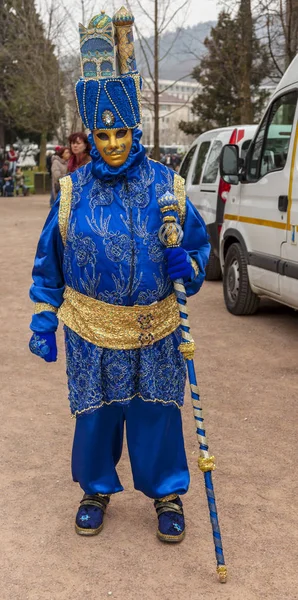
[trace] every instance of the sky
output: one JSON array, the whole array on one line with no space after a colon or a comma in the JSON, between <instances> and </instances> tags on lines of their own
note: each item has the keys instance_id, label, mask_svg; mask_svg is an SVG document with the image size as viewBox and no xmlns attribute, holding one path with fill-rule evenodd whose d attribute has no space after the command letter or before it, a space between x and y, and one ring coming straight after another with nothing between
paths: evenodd
<instances>
[{"instance_id":1,"label":"sky","mask_svg":"<svg viewBox=\"0 0 298 600\"><path fill-rule=\"evenodd\" d=\"M78 23L85 21L83 24L86 26L91 17L99 13L103 8L111 16L122 4L126 5L126 0L37 0L38 10L46 22L50 5L55 7L55 16L57 22L63 22L63 35L58 36L63 40L64 48L78 49L79 38L77 37L78 27ZM189 0L187 7L178 12L176 17L168 26L167 30L172 30L179 26L186 26L217 19L219 10L219 6L215 0ZM140 2L149 15L153 15L153 0L128 0L132 6L136 21L143 34L148 35L152 34L152 24L148 18L138 10L138 2ZM177 8L183 4L185 0L171 0L169 16L173 14ZM161 8L168 0L159 0ZM84 6L84 16L82 13L82 6Z\"/></svg>"}]
</instances>

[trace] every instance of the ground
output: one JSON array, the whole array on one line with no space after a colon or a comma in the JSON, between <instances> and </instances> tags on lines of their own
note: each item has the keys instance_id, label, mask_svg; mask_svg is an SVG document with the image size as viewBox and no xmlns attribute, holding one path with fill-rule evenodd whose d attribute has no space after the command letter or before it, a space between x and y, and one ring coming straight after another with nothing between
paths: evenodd
<instances>
[{"instance_id":1,"label":"ground","mask_svg":"<svg viewBox=\"0 0 298 600\"><path fill-rule=\"evenodd\" d=\"M49 365L28 351L29 325L32 308L28 296L33 258L39 234L48 211L48 197L0 198L0 223L1 339L0 343L1 403L0 435L2 452L1 469L2 504L1 509L1 600L103 600L107 598L118 600L298 600L297 547L298 541L297 490L297 459L298 320L296 312L277 304L264 301L258 314L252 317L233 317L225 310L221 282L207 282L198 296L190 301L192 330L197 344L196 365L206 422L207 437L218 467L213 476L224 550L229 573L229 582L222 586L217 580L213 543L202 474L197 469L198 450L189 392L183 412L185 439L191 475L191 488L184 500L188 534L181 545L163 545L155 538L156 518L151 501L134 491L126 449L118 471L127 491L113 498L109 507L103 532L98 536L90 539L77 536L74 531L74 519L82 491L71 481L70 460L74 422L70 417L68 408L62 331L58 334L59 358L57 363Z\"/></svg>"}]
</instances>

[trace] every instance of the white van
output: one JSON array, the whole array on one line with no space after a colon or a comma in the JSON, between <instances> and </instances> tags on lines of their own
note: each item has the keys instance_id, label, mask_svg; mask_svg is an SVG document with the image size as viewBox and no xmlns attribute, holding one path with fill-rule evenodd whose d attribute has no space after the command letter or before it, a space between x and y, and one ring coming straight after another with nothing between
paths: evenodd
<instances>
[{"instance_id":1,"label":"white van","mask_svg":"<svg viewBox=\"0 0 298 600\"><path fill-rule=\"evenodd\" d=\"M260 296L267 296L298 310L298 155L297 151L298 137L298 54L282 78L271 100L242 165L237 146L227 146L223 149L220 168L222 177L232 185L226 201L224 220L220 238L220 257L223 273L224 296L227 308L232 314L239 315L252 314L257 310Z\"/></svg>"},{"instance_id":2,"label":"white van","mask_svg":"<svg viewBox=\"0 0 298 600\"><path fill-rule=\"evenodd\" d=\"M228 127L211 130L202 134L194 141L180 167L179 173L186 181L187 194L202 216L207 226L212 248L210 257L206 272L206 279L211 280L221 279L221 268L219 258L219 234L223 221L224 207L226 199L226 195L230 188L230 184L226 183L220 178L219 165L221 150L225 144L232 143L238 144L242 158L244 157L256 130L256 126L240 126L236 127Z\"/></svg>"}]
</instances>

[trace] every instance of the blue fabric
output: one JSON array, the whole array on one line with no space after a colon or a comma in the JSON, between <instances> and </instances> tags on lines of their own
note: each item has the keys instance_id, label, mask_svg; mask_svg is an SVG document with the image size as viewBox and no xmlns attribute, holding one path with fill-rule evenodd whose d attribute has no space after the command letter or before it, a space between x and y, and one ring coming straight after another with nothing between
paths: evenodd
<instances>
[{"instance_id":1,"label":"blue fabric","mask_svg":"<svg viewBox=\"0 0 298 600\"><path fill-rule=\"evenodd\" d=\"M183 438L181 413L178 407L144 402L139 398L134 398L129 405L120 406L112 404L90 414L86 413L77 417L73 447L72 462L73 479L78 482L86 494L100 493L105 494L115 493L123 490L115 467L120 460L122 449L124 422L126 422L127 441L135 489L142 491L147 497L160 498L174 493L185 494L189 486L189 476Z\"/></svg>"},{"instance_id":2,"label":"blue fabric","mask_svg":"<svg viewBox=\"0 0 298 600\"><path fill-rule=\"evenodd\" d=\"M79 292L112 304L125 305L146 305L163 299L173 292L173 285L167 274L167 264L164 254L165 249L159 240L158 233L163 220L157 200L168 190L173 191L174 183L174 172L161 164L148 160L146 156L132 177L119 176L107 181L92 176L92 163L88 164L71 175L73 183L73 200L65 249L63 270L65 283ZM204 279L204 270L210 249L205 224L198 213L187 200L186 214L182 247L199 263L200 275L192 281L186 283L186 291L190 295L198 291Z\"/></svg>"},{"instance_id":3,"label":"blue fabric","mask_svg":"<svg viewBox=\"0 0 298 600\"><path fill-rule=\"evenodd\" d=\"M62 304L65 284L81 293L108 303L124 306L147 305L164 299L173 293L173 283L168 276L165 249L157 236L163 221L158 200L166 191L174 192L174 172L165 166L150 160L145 157L140 164L131 163L131 169L108 180L94 177L91 162L71 175L73 186L72 203L66 245L63 249L58 220L59 196L49 216L39 242L33 273L34 282L30 292L30 298L36 302L45 302L58 307ZM141 394L145 400L182 404L185 374L178 348L179 331L164 340L146 348L134 351L105 350L94 346L70 332L66 335L67 357L71 407L73 412L92 409L114 401L123 403L136 394ZM195 294L202 284L210 247L204 223L196 210L187 199L182 247L199 263L200 275L185 283L187 295ZM45 311L33 317L31 327L40 332L55 330L58 322L56 316ZM131 157L138 157L142 151L136 131L136 145ZM146 376L150 385L146 384Z\"/></svg>"},{"instance_id":4,"label":"blue fabric","mask_svg":"<svg viewBox=\"0 0 298 600\"><path fill-rule=\"evenodd\" d=\"M55 333L34 332L31 338L29 344L29 348L32 353L42 358L47 362L55 362L57 359L57 351L56 338Z\"/></svg>"},{"instance_id":5,"label":"blue fabric","mask_svg":"<svg viewBox=\"0 0 298 600\"><path fill-rule=\"evenodd\" d=\"M54 312L47 311L43 311L39 313L32 315L32 321L31 319L30 329L35 332L54 332L57 330L59 322L57 316Z\"/></svg>"},{"instance_id":6,"label":"blue fabric","mask_svg":"<svg viewBox=\"0 0 298 600\"><path fill-rule=\"evenodd\" d=\"M136 85L135 80L132 76L128 75L121 78L109 78L97 80L87 80L81 77L76 85L75 91L77 98L80 115L85 127L91 130L100 129L108 129L102 118L103 113L107 110L113 114L114 118L114 122L110 128L134 128L141 123L141 119L139 99L139 94Z\"/></svg>"},{"instance_id":7,"label":"blue fabric","mask_svg":"<svg viewBox=\"0 0 298 600\"><path fill-rule=\"evenodd\" d=\"M49 214L43 229L38 245L32 274L33 284L30 289L29 295L33 302L44 303L49 304L57 308L62 304L63 298L64 287L63 262L64 248L58 224L58 217L60 198L60 193L56 201ZM46 311L33 315L30 327L33 331L44 332L55 332L58 326L58 320L56 314Z\"/></svg>"},{"instance_id":8,"label":"blue fabric","mask_svg":"<svg viewBox=\"0 0 298 600\"><path fill-rule=\"evenodd\" d=\"M194 272L190 260L190 258L186 250L180 247L174 248L167 248L165 251L165 255L167 262L167 271L170 278L173 281L180 279L182 279L185 281L189 280Z\"/></svg>"},{"instance_id":9,"label":"blue fabric","mask_svg":"<svg viewBox=\"0 0 298 600\"><path fill-rule=\"evenodd\" d=\"M103 181L108 181L119 177L125 175L127 179L133 180L133 178L138 176L138 169L137 169L144 159L146 152L144 146L142 146L140 142L142 136L142 132L139 128L132 131L132 146L128 157L125 163L119 167L114 167L107 164L101 156L96 147L92 134L89 135L88 140L92 147L90 153L92 160L91 171L94 177Z\"/></svg>"},{"instance_id":10,"label":"blue fabric","mask_svg":"<svg viewBox=\"0 0 298 600\"><path fill-rule=\"evenodd\" d=\"M76 523L80 528L85 529L98 529L102 525L105 512L99 507L89 504L91 505L84 505L79 507L76 517Z\"/></svg>"},{"instance_id":11,"label":"blue fabric","mask_svg":"<svg viewBox=\"0 0 298 600\"><path fill-rule=\"evenodd\" d=\"M180 329L163 339L150 346L132 350L114 350L98 347L83 339L73 331L65 326L65 344L70 406L72 414L98 409L104 405L117 402L121 404L129 403L134 396L141 395L145 401L157 402L157 400L165 404L183 405L186 374L185 361L178 347L182 341Z\"/></svg>"},{"instance_id":12,"label":"blue fabric","mask_svg":"<svg viewBox=\"0 0 298 600\"><path fill-rule=\"evenodd\" d=\"M180 536L184 532L185 528L185 524L184 515L179 514L174 511L170 510L159 515L158 519L159 523L158 529L163 535L176 536ZM175 500L171 500L171 502L176 504L181 507L183 507L183 504L180 498L177 497Z\"/></svg>"},{"instance_id":13,"label":"blue fabric","mask_svg":"<svg viewBox=\"0 0 298 600\"><path fill-rule=\"evenodd\" d=\"M205 223L199 212L193 204L188 199L186 207L186 215L184 227L184 237L181 245L188 253L190 258L192 258L197 262L199 269L199 274L190 281L185 282L186 295L189 297L197 293L200 289L205 279L206 273L205 269L208 262L211 248L207 232Z\"/></svg>"}]
</instances>

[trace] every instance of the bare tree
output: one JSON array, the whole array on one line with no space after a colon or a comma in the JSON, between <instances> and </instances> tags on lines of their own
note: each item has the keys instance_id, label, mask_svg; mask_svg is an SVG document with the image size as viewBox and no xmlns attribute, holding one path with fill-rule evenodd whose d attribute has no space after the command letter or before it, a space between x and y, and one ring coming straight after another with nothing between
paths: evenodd
<instances>
[{"instance_id":1,"label":"bare tree","mask_svg":"<svg viewBox=\"0 0 298 600\"><path fill-rule=\"evenodd\" d=\"M272 67L270 77L274 82L278 81L297 53L298 51L298 0L260 0L260 4L255 8L255 12L258 17L259 28L262 36L266 39Z\"/></svg>"},{"instance_id":2,"label":"bare tree","mask_svg":"<svg viewBox=\"0 0 298 600\"><path fill-rule=\"evenodd\" d=\"M147 0L147 4L140 0L127 0L127 4L129 8L136 16L136 29L141 51L149 78L148 84L153 97L154 123L154 141L153 156L156 160L160 160L160 149L159 145L160 133L159 129L160 115L160 94L162 93L159 82L160 76L160 68L161 64L172 51L175 44L181 32L182 27L186 20L187 11L189 6L189 0ZM176 28L176 32L170 45L164 53L161 53L160 46L162 36L171 28ZM153 44L150 43L150 39L143 33L146 32L153 34ZM168 90L172 86L168 86Z\"/></svg>"}]
</instances>

